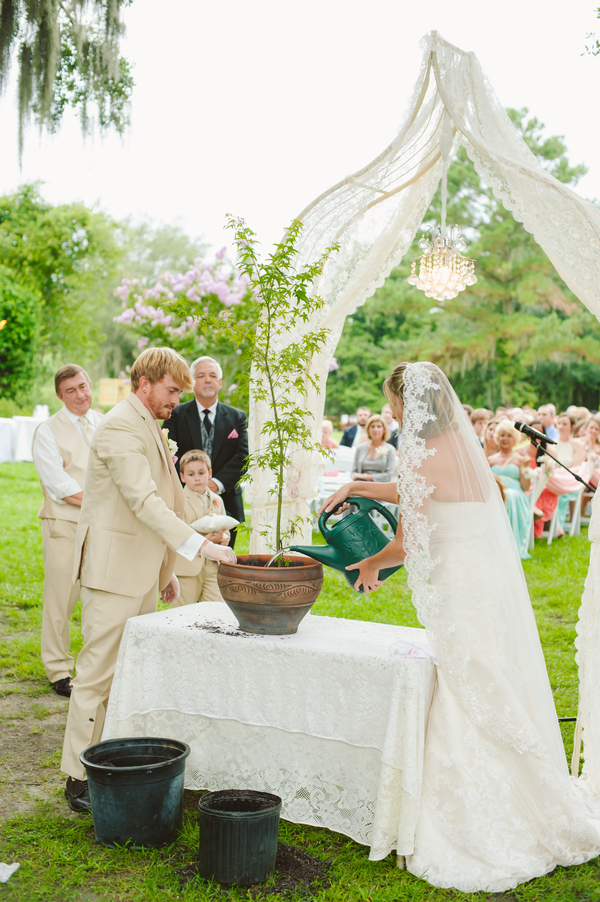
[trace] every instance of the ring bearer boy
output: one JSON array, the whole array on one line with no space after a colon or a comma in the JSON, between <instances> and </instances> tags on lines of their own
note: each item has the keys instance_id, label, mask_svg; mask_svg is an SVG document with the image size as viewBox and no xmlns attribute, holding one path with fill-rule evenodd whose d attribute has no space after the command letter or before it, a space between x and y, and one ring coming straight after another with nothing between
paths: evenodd
<instances>
[{"instance_id":1,"label":"ring bearer boy","mask_svg":"<svg viewBox=\"0 0 600 902\"><path fill-rule=\"evenodd\" d=\"M211 461L206 453L200 450L193 449L184 454L180 461L180 477L184 485L184 496L185 500L184 515L185 522L192 525L199 519L214 515L226 515L222 498L207 487L212 476ZM178 556L174 571L179 581L180 589L179 597L172 602L173 607L192 604L198 601L222 601L217 579L218 564L214 561L197 557L192 562ZM209 541L227 546L230 536L227 530L222 529L218 531L201 532Z\"/></svg>"}]
</instances>

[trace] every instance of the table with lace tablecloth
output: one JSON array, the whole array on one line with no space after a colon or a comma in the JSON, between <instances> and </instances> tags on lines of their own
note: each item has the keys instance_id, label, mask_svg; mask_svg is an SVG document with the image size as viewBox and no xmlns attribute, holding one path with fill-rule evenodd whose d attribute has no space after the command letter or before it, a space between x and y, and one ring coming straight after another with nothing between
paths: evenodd
<instances>
[{"instance_id":1,"label":"table with lace tablecloth","mask_svg":"<svg viewBox=\"0 0 600 902\"><path fill-rule=\"evenodd\" d=\"M419 802L425 730L436 678L434 662L422 649L427 642L424 630L391 625L308 615L293 636L265 636L242 633L225 603L198 604L130 619L123 634L102 737L159 736L185 741L192 747L186 768L187 789L246 788L276 792L283 800L282 816L293 822L328 827L371 847L370 858L382 859L394 848L401 855L412 854L415 813Z\"/></svg>"}]
</instances>

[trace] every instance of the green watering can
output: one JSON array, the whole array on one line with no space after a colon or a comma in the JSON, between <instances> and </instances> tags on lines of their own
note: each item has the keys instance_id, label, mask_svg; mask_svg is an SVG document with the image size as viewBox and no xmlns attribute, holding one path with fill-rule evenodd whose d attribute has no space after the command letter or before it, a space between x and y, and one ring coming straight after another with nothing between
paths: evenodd
<instances>
[{"instance_id":1,"label":"green watering can","mask_svg":"<svg viewBox=\"0 0 600 902\"><path fill-rule=\"evenodd\" d=\"M319 518L318 525L327 545L291 546L289 550L301 553L343 573L349 584L353 587L358 577L358 570L346 571L346 567L378 553L388 544L388 539L368 513L374 509L386 518L395 534L398 526L397 520L386 507L374 500L360 497L352 497L347 500L355 509L329 528L327 524L328 519L340 508L341 504L329 512L323 512ZM399 569L402 565L384 569L379 572L379 578L382 582ZM358 591L363 592L362 585Z\"/></svg>"}]
</instances>

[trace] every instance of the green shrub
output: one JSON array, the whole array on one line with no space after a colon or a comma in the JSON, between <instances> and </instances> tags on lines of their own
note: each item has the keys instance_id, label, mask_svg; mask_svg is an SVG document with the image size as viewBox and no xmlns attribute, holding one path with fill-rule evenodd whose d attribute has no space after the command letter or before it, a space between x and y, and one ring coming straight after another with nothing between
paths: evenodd
<instances>
[{"instance_id":1,"label":"green shrub","mask_svg":"<svg viewBox=\"0 0 600 902\"><path fill-rule=\"evenodd\" d=\"M14 413L20 412L20 406L26 404L39 371L40 330L39 317L39 307L35 293L18 282L13 272L6 267L0 265L0 322L6 320L6 324L0 330L0 400L4 400L8 405L5 415L14 415L8 409L12 405L16 407Z\"/></svg>"}]
</instances>

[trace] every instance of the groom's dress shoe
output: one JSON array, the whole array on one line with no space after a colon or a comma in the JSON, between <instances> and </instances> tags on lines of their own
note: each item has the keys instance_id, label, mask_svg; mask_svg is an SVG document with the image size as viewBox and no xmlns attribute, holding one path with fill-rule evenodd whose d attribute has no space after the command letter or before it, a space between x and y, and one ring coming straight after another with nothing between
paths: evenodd
<instances>
[{"instance_id":1,"label":"groom's dress shoe","mask_svg":"<svg viewBox=\"0 0 600 902\"><path fill-rule=\"evenodd\" d=\"M72 689L71 682L71 677L65 677L51 684L53 690L59 695L65 697L70 698Z\"/></svg>"},{"instance_id":2,"label":"groom's dress shoe","mask_svg":"<svg viewBox=\"0 0 600 902\"><path fill-rule=\"evenodd\" d=\"M88 785L88 781L77 780L68 776L65 787L65 795L67 799L69 807L74 811L79 812L91 812L91 804Z\"/></svg>"}]
</instances>

